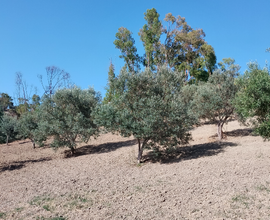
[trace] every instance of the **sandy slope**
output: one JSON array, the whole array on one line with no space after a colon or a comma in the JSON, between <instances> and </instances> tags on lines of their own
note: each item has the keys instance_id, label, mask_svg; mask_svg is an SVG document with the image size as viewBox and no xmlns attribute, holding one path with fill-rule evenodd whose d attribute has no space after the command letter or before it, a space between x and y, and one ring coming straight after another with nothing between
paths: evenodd
<instances>
[{"instance_id":1,"label":"sandy slope","mask_svg":"<svg viewBox=\"0 0 270 220\"><path fill-rule=\"evenodd\" d=\"M13 219L51 219L62 216L62 219L219 219L270 219L270 142L265 142L259 137L252 136L249 129L240 126L237 122L233 121L226 125L227 137L222 143L215 142L215 138L210 136L215 134L217 128L213 125L205 125L192 131L194 141L188 146L182 147L173 158L155 162L157 158L150 156L145 156L145 163L138 167L134 158L136 154L136 141L110 134L101 135L97 140L90 141L87 146L81 144L76 157L65 157L64 148L56 153L50 148L31 149L31 142L19 141L8 146L0 145L0 218Z\"/></svg>"}]
</instances>

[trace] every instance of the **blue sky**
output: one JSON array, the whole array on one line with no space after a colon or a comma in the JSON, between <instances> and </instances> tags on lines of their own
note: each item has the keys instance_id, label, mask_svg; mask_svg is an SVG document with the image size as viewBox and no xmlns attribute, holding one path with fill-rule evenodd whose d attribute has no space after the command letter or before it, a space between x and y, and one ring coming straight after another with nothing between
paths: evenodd
<instances>
[{"instance_id":1,"label":"blue sky","mask_svg":"<svg viewBox=\"0 0 270 220\"><path fill-rule=\"evenodd\" d=\"M15 83L15 72L21 72L25 81L31 86L37 87L38 94L44 94L37 75L41 74L46 75L45 67L54 65L70 73L72 82L84 89L91 85L104 96L107 82L108 70L111 58L115 66L117 74L123 65L123 61L119 57L120 53L115 47L113 43L118 28L122 26L127 28L132 32L140 55L144 52L143 47L138 35L139 30L145 24L144 13L147 9L156 8L160 16L160 20L164 19L165 15L170 12L175 16L179 15L186 18L187 23L194 29L202 28L206 34L206 41L214 47L219 62L222 58L233 57L241 67L242 74L246 69L249 61L257 61L263 68L266 60L270 60L270 53L265 52L266 48L270 47L270 29L269 25L270 19L270 0L203 0L168 0L164 1L154 0L137 1L109 0L105 1L81 0L0 0L0 92L5 92L14 97L16 88Z\"/></svg>"}]
</instances>

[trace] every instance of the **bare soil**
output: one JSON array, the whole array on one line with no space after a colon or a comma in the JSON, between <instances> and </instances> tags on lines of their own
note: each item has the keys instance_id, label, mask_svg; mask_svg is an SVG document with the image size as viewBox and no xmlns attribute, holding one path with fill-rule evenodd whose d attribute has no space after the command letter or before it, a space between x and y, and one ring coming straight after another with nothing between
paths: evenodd
<instances>
[{"instance_id":1,"label":"bare soil","mask_svg":"<svg viewBox=\"0 0 270 220\"><path fill-rule=\"evenodd\" d=\"M65 149L61 149L55 152L50 147L33 149L30 141L21 141L12 143L8 146L0 144L0 219L121 219L270 219L270 143L257 136L253 136L250 129L240 126L236 120L225 126L226 136L225 140L219 143L214 135L217 129L215 125L205 125L192 130L193 140L190 144L172 152L167 157L157 156L152 152L144 152L144 162L139 167L136 163L137 143L133 138L123 138L119 136L110 134L103 134L98 139L89 141L88 145L82 144L78 146L76 157L69 157Z\"/></svg>"}]
</instances>

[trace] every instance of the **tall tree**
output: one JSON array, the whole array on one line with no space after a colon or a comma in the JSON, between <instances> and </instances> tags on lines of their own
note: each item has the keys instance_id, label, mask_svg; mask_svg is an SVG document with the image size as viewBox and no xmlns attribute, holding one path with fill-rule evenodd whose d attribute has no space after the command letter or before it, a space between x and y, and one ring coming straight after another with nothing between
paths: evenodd
<instances>
[{"instance_id":1,"label":"tall tree","mask_svg":"<svg viewBox=\"0 0 270 220\"><path fill-rule=\"evenodd\" d=\"M106 93L105 97L103 101L103 103L109 103L113 98L116 94L115 93L114 83L113 83L115 79L114 66L111 61L109 68L108 77L108 81L106 89Z\"/></svg>"},{"instance_id":2,"label":"tall tree","mask_svg":"<svg viewBox=\"0 0 270 220\"><path fill-rule=\"evenodd\" d=\"M23 74L20 72L16 72L16 96L18 104L17 105L15 108L15 110L18 116L30 110L31 92L32 94L33 86L29 86L23 78Z\"/></svg>"},{"instance_id":3,"label":"tall tree","mask_svg":"<svg viewBox=\"0 0 270 220\"><path fill-rule=\"evenodd\" d=\"M63 70L55 66L49 66L47 67L46 68L47 81L47 85L44 84L42 75L38 75L38 79L39 78L41 83L44 90L44 94L49 96L50 97L54 94L56 90L60 88L64 88L69 86L70 74Z\"/></svg>"},{"instance_id":4,"label":"tall tree","mask_svg":"<svg viewBox=\"0 0 270 220\"><path fill-rule=\"evenodd\" d=\"M147 10L145 14L144 12L146 23L140 31L139 35L145 49L145 53L140 60L135 45L134 47L135 41L131 36L131 32L125 28L119 28L117 35L116 33L117 40L114 41L115 45L120 49L122 54L121 57L125 59L126 65L131 72L134 68L134 59L139 66L140 61L145 66L155 71L159 69L164 64L175 70L186 73L186 80L190 81L192 78L192 82L207 81L208 77L212 74L216 67L216 56L213 47L205 42L205 32L201 29L197 29L195 30L188 25L185 18L180 16L175 17L169 12L165 17L165 22L164 26L159 19L159 15L156 10L153 8Z\"/></svg>"},{"instance_id":5,"label":"tall tree","mask_svg":"<svg viewBox=\"0 0 270 220\"><path fill-rule=\"evenodd\" d=\"M116 41L115 39L114 43L117 49L118 49L121 51L121 55L119 57L124 59L125 63L125 65L128 69L129 71L134 72L139 70L140 68L140 58L138 54L137 53L137 49L135 46L135 40L133 39L132 34L127 28L121 27L118 30L118 31L115 36L116 36Z\"/></svg>"},{"instance_id":6,"label":"tall tree","mask_svg":"<svg viewBox=\"0 0 270 220\"><path fill-rule=\"evenodd\" d=\"M146 13L144 13L145 17L143 18L146 20L147 24L145 24L141 30L140 29L139 35L145 49L145 60L144 65L152 69L153 70L155 70L155 66L157 63L160 52L160 38L162 31L162 25L159 19L159 15L154 7L153 9L148 9Z\"/></svg>"},{"instance_id":7,"label":"tall tree","mask_svg":"<svg viewBox=\"0 0 270 220\"><path fill-rule=\"evenodd\" d=\"M164 67L154 72L148 69L137 74L130 74L123 70L114 82L114 85L117 91L118 97L114 97L110 103L104 103L95 110L95 120L97 124L104 127L108 131L117 132L126 137L133 136L138 140L138 163L141 162L143 151L146 148L173 147L179 144L186 144L190 139L189 129L191 129L195 119L188 111L187 107L181 100L181 90L183 83L183 77L182 75L167 68Z\"/></svg>"},{"instance_id":8,"label":"tall tree","mask_svg":"<svg viewBox=\"0 0 270 220\"><path fill-rule=\"evenodd\" d=\"M33 87L28 85L24 79L23 81L23 74L20 72L16 72L16 81L15 79L16 87L16 93L18 104L29 104L30 98L31 100L31 95Z\"/></svg>"},{"instance_id":9,"label":"tall tree","mask_svg":"<svg viewBox=\"0 0 270 220\"><path fill-rule=\"evenodd\" d=\"M164 25L163 32L165 35L165 41L162 45L162 51L166 64L173 68L177 69L186 73L186 78L194 78L198 81L206 81L207 79L212 73L215 67L216 62L216 58L214 50L211 46L206 43L204 39L205 35L202 29L195 30L190 27L187 23L185 18L180 16L176 17L169 12L164 19L167 24L168 25Z\"/></svg>"}]
</instances>

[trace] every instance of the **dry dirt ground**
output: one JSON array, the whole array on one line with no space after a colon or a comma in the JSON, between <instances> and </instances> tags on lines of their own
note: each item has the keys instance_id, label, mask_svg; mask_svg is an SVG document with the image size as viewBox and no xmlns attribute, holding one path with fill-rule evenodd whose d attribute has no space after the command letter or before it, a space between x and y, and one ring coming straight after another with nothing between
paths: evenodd
<instances>
[{"instance_id":1,"label":"dry dirt ground","mask_svg":"<svg viewBox=\"0 0 270 220\"><path fill-rule=\"evenodd\" d=\"M64 148L56 152L49 148L42 148L32 149L30 141L21 141L12 143L8 146L0 144L0 219L83 219L205 219L270 219L270 142L264 142L261 137L252 136L250 129L240 126L237 121L233 121L225 126L227 138L221 143L215 142L216 127L212 125L205 125L192 130L193 140L190 144L172 153L170 158L155 157L149 152L145 152L145 161L141 166L136 165L135 157L137 148L136 141L131 138L123 138L117 135L107 134L101 135L98 139L90 141L87 146L82 144L78 149L76 157L67 157Z\"/></svg>"}]
</instances>

